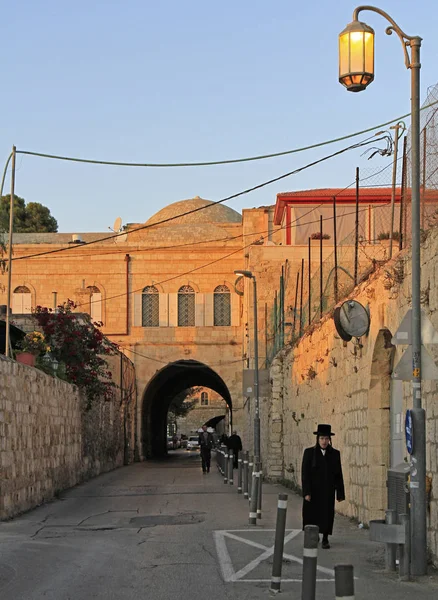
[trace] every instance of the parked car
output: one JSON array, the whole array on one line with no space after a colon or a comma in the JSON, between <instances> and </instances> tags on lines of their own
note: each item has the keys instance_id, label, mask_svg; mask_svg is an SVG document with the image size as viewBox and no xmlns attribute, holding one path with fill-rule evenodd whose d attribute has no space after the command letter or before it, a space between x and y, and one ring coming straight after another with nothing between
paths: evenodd
<instances>
[{"instance_id":1,"label":"parked car","mask_svg":"<svg viewBox=\"0 0 438 600\"><path fill-rule=\"evenodd\" d=\"M167 449L175 449L173 438L170 436L168 436L167 439Z\"/></svg>"},{"instance_id":2,"label":"parked car","mask_svg":"<svg viewBox=\"0 0 438 600\"><path fill-rule=\"evenodd\" d=\"M181 437L181 448L187 448L187 444L188 440L186 435L182 434Z\"/></svg>"},{"instance_id":3,"label":"parked car","mask_svg":"<svg viewBox=\"0 0 438 600\"><path fill-rule=\"evenodd\" d=\"M198 436L189 436L187 442L187 447L186 445L187 451L195 450L199 450L199 440Z\"/></svg>"}]
</instances>

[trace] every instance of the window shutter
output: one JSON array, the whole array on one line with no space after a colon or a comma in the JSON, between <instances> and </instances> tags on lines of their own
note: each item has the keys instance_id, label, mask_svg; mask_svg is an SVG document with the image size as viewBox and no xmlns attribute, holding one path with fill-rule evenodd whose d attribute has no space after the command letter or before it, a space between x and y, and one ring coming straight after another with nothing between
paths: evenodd
<instances>
[{"instance_id":1,"label":"window shutter","mask_svg":"<svg viewBox=\"0 0 438 600\"><path fill-rule=\"evenodd\" d=\"M96 322L102 322L102 293L92 293L91 296L91 319Z\"/></svg>"},{"instance_id":2,"label":"window shutter","mask_svg":"<svg viewBox=\"0 0 438 600\"><path fill-rule=\"evenodd\" d=\"M170 327L176 327L178 324L178 293L168 293L168 323Z\"/></svg>"},{"instance_id":3,"label":"window shutter","mask_svg":"<svg viewBox=\"0 0 438 600\"><path fill-rule=\"evenodd\" d=\"M159 293L159 327L169 327L169 294L163 294Z\"/></svg>"},{"instance_id":4,"label":"window shutter","mask_svg":"<svg viewBox=\"0 0 438 600\"><path fill-rule=\"evenodd\" d=\"M202 293L197 293L195 296L195 325L196 327L200 327L204 326L204 296L206 296Z\"/></svg>"},{"instance_id":5,"label":"window shutter","mask_svg":"<svg viewBox=\"0 0 438 600\"><path fill-rule=\"evenodd\" d=\"M205 326L214 326L214 296L211 292L210 294L204 294L204 322Z\"/></svg>"},{"instance_id":6,"label":"window shutter","mask_svg":"<svg viewBox=\"0 0 438 600\"><path fill-rule=\"evenodd\" d=\"M133 326L136 327L141 327L142 325L142 294L134 294L133 303Z\"/></svg>"},{"instance_id":7,"label":"window shutter","mask_svg":"<svg viewBox=\"0 0 438 600\"><path fill-rule=\"evenodd\" d=\"M231 296L231 326L239 326L240 324L240 298L236 293L232 293Z\"/></svg>"},{"instance_id":8,"label":"window shutter","mask_svg":"<svg viewBox=\"0 0 438 600\"><path fill-rule=\"evenodd\" d=\"M22 295L22 310L24 314L29 314L32 312L31 307L31 293L27 293Z\"/></svg>"}]
</instances>

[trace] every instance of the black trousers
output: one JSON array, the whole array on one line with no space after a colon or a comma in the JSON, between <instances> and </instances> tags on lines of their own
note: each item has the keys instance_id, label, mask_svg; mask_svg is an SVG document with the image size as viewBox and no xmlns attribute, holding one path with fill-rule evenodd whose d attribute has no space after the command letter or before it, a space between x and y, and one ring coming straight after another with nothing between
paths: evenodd
<instances>
[{"instance_id":1,"label":"black trousers","mask_svg":"<svg viewBox=\"0 0 438 600\"><path fill-rule=\"evenodd\" d=\"M201 447L200 453L201 453L202 466L202 470L203 472L208 471L210 470L211 456L211 452L210 448L205 447Z\"/></svg>"}]
</instances>

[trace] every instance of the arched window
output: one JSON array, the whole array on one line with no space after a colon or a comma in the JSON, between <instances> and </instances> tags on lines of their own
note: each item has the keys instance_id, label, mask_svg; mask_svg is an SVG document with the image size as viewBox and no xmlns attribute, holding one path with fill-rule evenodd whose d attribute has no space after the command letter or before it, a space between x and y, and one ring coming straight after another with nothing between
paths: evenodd
<instances>
[{"instance_id":1,"label":"arched window","mask_svg":"<svg viewBox=\"0 0 438 600\"><path fill-rule=\"evenodd\" d=\"M102 322L102 296L101 292L99 288L95 286L86 286L90 293L90 312L89 312L92 322Z\"/></svg>"},{"instance_id":2,"label":"arched window","mask_svg":"<svg viewBox=\"0 0 438 600\"><path fill-rule=\"evenodd\" d=\"M142 292L142 327L159 327L159 293L158 289L154 286L146 286Z\"/></svg>"},{"instance_id":3,"label":"arched window","mask_svg":"<svg viewBox=\"0 0 438 600\"><path fill-rule=\"evenodd\" d=\"M25 286L19 286L14 289L13 293L12 302L12 314L27 314L31 313L31 291Z\"/></svg>"},{"instance_id":4,"label":"arched window","mask_svg":"<svg viewBox=\"0 0 438 600\"><path fill-rule=\"evenodd\" d=\"M193 287L186 285L181 287L178 291L178 326L195 326L195 293Z\"/></svg>"},{"instance_id":5,"label":"arched window","mask_svg":"<svg viewBox=\"0 0 438 600\"><path fill-rule=\"evenodd\" d=\"M207 392L202 392L201 395L201 405L204 406L208 406L209 401L208 394Z\"/></svg>"},{"instance_id":6,"label":"arched window","mask_svg":"<svg viewBox=\"0 0 438 600\"><path fill-rule=\"evenodd\" d=\"M225 285L220 285L215 288L214 293L214 326L231 326L231 297L229 288Z\"/></svg>"}]
</instances>

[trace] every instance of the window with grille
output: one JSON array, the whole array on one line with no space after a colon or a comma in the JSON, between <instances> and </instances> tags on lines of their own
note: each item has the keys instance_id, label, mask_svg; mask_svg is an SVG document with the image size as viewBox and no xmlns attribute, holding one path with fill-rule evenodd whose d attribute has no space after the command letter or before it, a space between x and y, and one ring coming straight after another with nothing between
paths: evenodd
<instances>
[{"instance_id":1,"label":"window with grille","mask_svg":"<svg viewBox=\"0 0 438 600\"><path fill-rule=\"evenodd\" d=\"M12 314L27 314L31 313L31 291L25 286L19 286L14 289L12 296Z\"/></svg>"},{"instance_id":2,"label":"window with grille","mask_svg":"<svg viewBox=\"0 0 438 600\"><path fill-rule=\"evenodd\" d=\"M159 327L159 294L158 289L154 286L148 286L143 289L142 294L142 327Z\"/></svg>"},{"instance_id":3,"label":"window with grille","mask_svg":"<svg viewBox=\"0 0 438 600\"><path fill-rule=\"evenodd\" d=\"M195 294L194 289L190 286L186 285L181 287L178 291L178 326L195 326Z\"/></svg>"},{"instance_id":4,"label":"window with grille","mask_svg":"<svg viewBox=\"0 0 438 600\"><path fill-rule=\"evenodd\" d=\"M231 326L231 297L229 288L225 285L221 285L216 287L214 291L214 326Z\"/></svg>"},{"instance_id":5,"label":"window with grille","mask_svg":"<svg viewBox=\"0 0 438 600\"><path fill-rule=\"evenodd\" d=\"M209 401L208 397L208 393L206 392L202 392L201 395L201 405L206 406L208 405Z\"/></svg>"}]
</instances>

